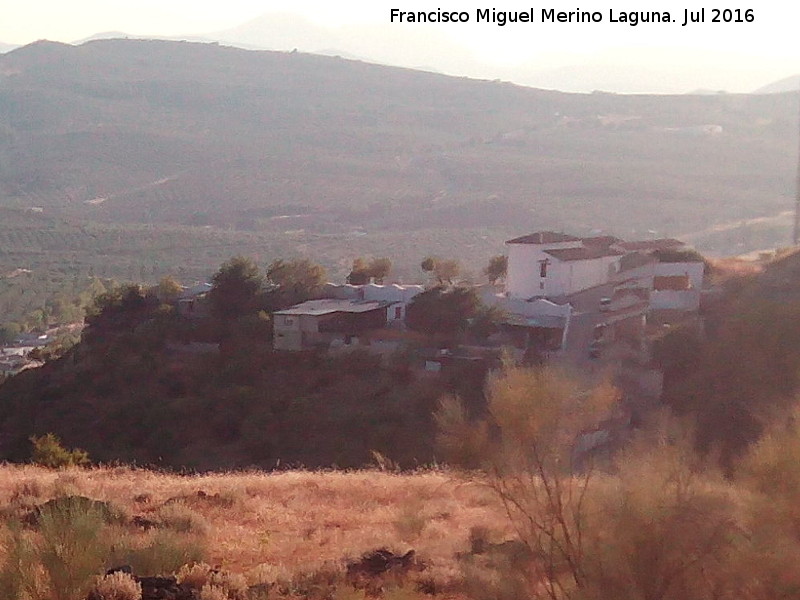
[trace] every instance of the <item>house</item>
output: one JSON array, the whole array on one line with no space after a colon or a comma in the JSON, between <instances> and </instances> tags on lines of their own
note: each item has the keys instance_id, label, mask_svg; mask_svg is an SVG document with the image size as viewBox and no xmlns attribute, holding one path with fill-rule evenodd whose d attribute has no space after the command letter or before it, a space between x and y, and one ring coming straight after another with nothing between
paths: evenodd
<instances>
[{"instance_id":1,"label":"house","mask_svg":"<svg viewBox=\"0 0 800 600\"><path fill-rule=\"evenodd\" d=\"M549 231L542 231L507 241L508 249L508 265L506 281L506 290L508 298L527 299L535 297L554 298L568 296L583 290L607 283L618 270L620 259L626 253L614 246L620 240L611 236L581 238Z\"/></svg>"},{"instance_id":2,"label":"house","mask_svg":"<svg viewBox=\"0 0 800 600\"><path fill-rule=\"evenodd\" d=\"M284 310L273 312L273 345L276 350L289 350L296 351L318 347L328 348L337 345L351 346L360 343L360 337L374 330L385 328L388 322L394 302L382 300L362 300L327 298L326 299L310 300Z\"/></svg>"},{"instance_id":3,"label":"house","mask_svg":"<svg viewBox=\"0 0 800 600\"><path fill-rule=\"evenodd\" d=\"M189 287L184 287L182 291L178 296L176 303L177 310L180 315L190 319L200 318L208 316L208 311L207 296L213 286L209 283L199 283Z\"/></svg>"},{"instance_id":4,"label":"house","mask_svg":"<svg viewBox=\"0 0 800 600\"><path fill-rule=\"evenodd\" d=\"M407 306L414 297L426 289L421 285L402 285L398 284L382 285L372 283L361 285L327 283L323 288L322 296L330 298L356 300L392 302L392 308L388 315L389 325L395 325L400 326L405 320Z\"/></svg>"}]
</instances>

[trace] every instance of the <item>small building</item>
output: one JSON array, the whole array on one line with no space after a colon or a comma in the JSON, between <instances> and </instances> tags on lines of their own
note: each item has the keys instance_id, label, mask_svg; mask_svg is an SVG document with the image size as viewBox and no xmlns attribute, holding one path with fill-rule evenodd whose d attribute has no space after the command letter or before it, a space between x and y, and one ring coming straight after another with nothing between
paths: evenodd
<instances>
[{"instance_id":1,"label":"small building","mask_svg":"<svg viewBox=\"0 0 800 600\"><path fill-rule=\"evenodd\" d=\"M209 283L199 283L192 286L184 288L176 300L176 307L179 315L191 319L201 318L208 316L208 308L207 297L213 286Z\"/></svg>"},{"instance_id":2,"label":"small building","mask_svg":"<svg viewBox=\"0 0 800 600\"><path fill-rule=\"evenodd\" d=\"M329 348L331 344L348 346L359 344L359 338L370 331L386 327L394 302L379 300L356 300L328 298L308 301L273 313L273 345L276 350L296 351L318 347Z\"/></svg>"}]
</instances>

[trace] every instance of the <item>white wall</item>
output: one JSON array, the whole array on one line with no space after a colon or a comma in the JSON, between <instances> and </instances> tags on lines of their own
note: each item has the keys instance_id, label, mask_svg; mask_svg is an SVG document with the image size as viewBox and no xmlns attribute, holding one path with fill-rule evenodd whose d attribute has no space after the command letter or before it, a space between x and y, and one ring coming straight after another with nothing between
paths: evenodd
<instances>
[{"instance_id":1,"label":"white wall","mask_svg":"<svg viewBox=\"0 0 800 600\"><path fill-rule=\"evenodd\" d=\"M551 277L550 271L556 261L553 257L545 253L544 250L573 248L581 246L581 241L575 242L566 242L543 245L533 244L507 244L509 249L506 288L509 297L527 299L536 296L554 296L562 294L560 286L556 278ZM547 275L544 279L539 278L541 260L549 260Z\"/></svg>"},{"instance_id":2,"label":"white wall","mask_svg":"<svg viewBox=\"0 0 800 600\"><path fill-rule=\"evenodd\" d=\"M655 276L688 276L691 290L652 290L650 306L653 310L672 309L686 311L699 311L704 273L704 262L677 262L675 263L656 263L654 270Z\"/></svg>"},{"instance_id":3,"label":"white wall","mask_svg":"<svg viewBox=\"0 0 800 600\"><path fill-rule=\"evenodd\" d=\"M545 250L561 249L581 247L581 242L565 242L558 244L537 245L527 244L509 244L508 268L506 289L510 298L526 299L534 297L557 297L572 294L593 287L607 283L609 279L609 265L614 265L613 274L618 270L620 256L610 256L587 260L562 261L546 253ZM548 260L546 277L540 278L541 261Z\"/></svg>"}]
</instances>

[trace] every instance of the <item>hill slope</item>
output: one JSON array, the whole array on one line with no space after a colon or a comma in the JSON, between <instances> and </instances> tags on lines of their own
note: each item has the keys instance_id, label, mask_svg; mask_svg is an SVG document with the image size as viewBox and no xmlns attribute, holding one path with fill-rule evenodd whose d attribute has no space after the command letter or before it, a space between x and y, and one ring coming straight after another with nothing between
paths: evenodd
<instances>
[{"instance_id":1,"label":"hill slope","mask_svg":"<svg viewBox=\"0 0 800 600\"><path fill-rule=\"evenodd\" d=\"M796 110L794 96L693 96L667 97L563 94L297 53L251 52L212 45L157 41L101 40L74 47L42 41L0 56L0 206L36 206L84 220L135 223L213 225L275 231L277 217L303 215L300 227L307 231L339 234L359 227L371 231L409 231L485 225L507 231L556 226L576 231L599 228L630 236L652 229L671 234L700 230L711 223L774 214L790 205L794 168ZM711 134L701 126L720 125Z\"/></svg>"}]
</instances>

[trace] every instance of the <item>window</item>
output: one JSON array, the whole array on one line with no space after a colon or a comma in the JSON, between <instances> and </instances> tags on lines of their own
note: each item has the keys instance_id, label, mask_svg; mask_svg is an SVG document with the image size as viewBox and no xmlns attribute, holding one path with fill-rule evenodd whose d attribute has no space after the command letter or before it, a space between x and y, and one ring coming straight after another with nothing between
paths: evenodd
<instances>
[{"instance_id":1,"label":"window","mask_svg":"<svg viewBox=\"0 0 800 600\"><path fill-rule=\"evenodd\" d=\"M540 277L544 279L547 275L547 266L549 261L546 259L538 262L540 262Z\"/></svg>"},{"instance_id":2,"label":"window","mask_svg":"<svg viewBox=\"0 0 800 600\"><path fill-rule=\"evenodd\" d=\"M394 319L401 319L402 317L402 307L398 306L399 307L395 307L395 310Z\"/></svg>"}]
</instances>

